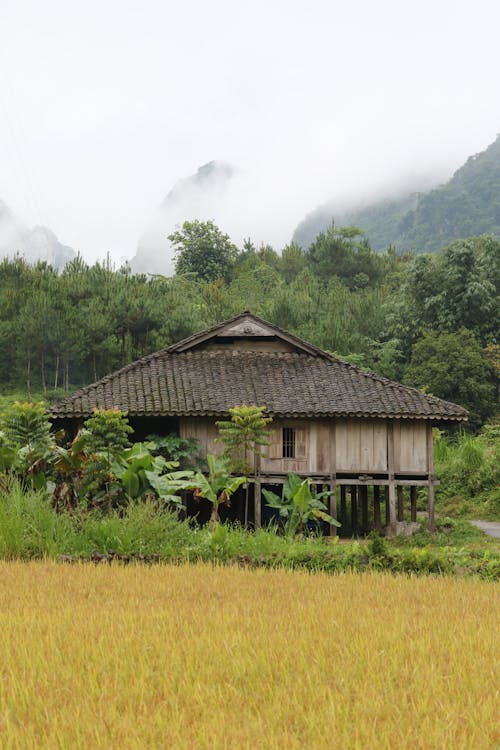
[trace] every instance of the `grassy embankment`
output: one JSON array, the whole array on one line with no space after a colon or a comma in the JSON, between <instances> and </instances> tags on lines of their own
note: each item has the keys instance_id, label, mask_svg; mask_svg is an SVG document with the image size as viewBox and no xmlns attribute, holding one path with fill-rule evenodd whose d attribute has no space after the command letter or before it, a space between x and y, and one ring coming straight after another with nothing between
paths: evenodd
<instances>
[{"instance_id":1,"label":"grassy embankment","mask_svg":"<svg viewBox=\"0 0 500 750\"><path fill-rule=\"evenodd\" d=\"M63 566L48 562L22 563L0 563L0 733L4 747L70 748L211 748L322 749L328 747L371 748L493 748L500 739L496 719L498 692L496 664L499 650L497 589L484 581L395 577L377 573L328 576L286 571L253 571L211 566Z\"/></svg>"},{"instance_id":2,"label":"grassy embankment","mask_svg":"<svg viewBox=\"0 0 500 750\"><path fill-rule=\"evenodd\" d=\"M473 575L492 580L500 579L500 542L488 537L465 521L446 520L438 522L438 533L431 535L424 531L410 538L387 541L378 538L365 542L333 543L326 538L310 537L288 540L272 529L246 532L240 528L220 525L214 533L179 520L171 512L159 510L155 504L133 503L122 513L79 512L58 514L53 511L48 497L42 493L24 490L15 482L5 490L0 490L0 559L25 559L56 558L61 555L87 558L97 553L103 555L113 553L127 560L148 559L177 563L203 561L259 567L304 569L314 571L338 572L345 570L386 570L394 572L432 573L456 575Z\"/></svg>"}]
</instances>

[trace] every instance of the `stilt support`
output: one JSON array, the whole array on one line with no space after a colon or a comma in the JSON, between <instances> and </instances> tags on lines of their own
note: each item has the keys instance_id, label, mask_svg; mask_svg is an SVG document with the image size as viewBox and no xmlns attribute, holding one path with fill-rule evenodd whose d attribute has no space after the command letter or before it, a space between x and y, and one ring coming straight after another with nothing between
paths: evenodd
<instances>
[{"instance_id":1,"label":"stilt support","mask_svg":"<svg viewBox=\"0 0 500 750\"><path fill-rule=\"evenodd\" d=\"M382 530L381 517L380 492L380 488L377 484L373 489L374 505L374 522L375 530L380 534Z\"/></svg>"},{"instance_id":2,"label":"stilt support","mask_svg":"<svg viewBox=\"0 0 500 750\"><path fill-rule=\"evenodd\" d=\"M355 485L351 485L351 530L353 535L357 533L358 529L358 519L357 496L357 488Z\"/></svg>"},{"instance_id":3,"label":"stilt support","mask_svg":"<svg viewBox=\"0 0 500 750\"><path fill-rule=\"evenodd\" d=\"M336 483L334 477L330 482L329 489L332 493L329 498L329 508L330 516L336 520L337 520L337 506L336 487ZM331 537L335 536L337 533L337 528L334 524L330 524L329 529L329 533Z\"/></svg>"},{"instance_id":4,"label":"stilt support","mask_svg":"<svg viewBox=\"0 0 500 750\"><path fill-rule=\"evenodd\" d=\"M397 518L398 522L404 521L404 499L403 488L400 484L397 487Z\"/></svg>"},{"instance_id":5,"label":"stilt support","mask_svg":"<svg viewBox=\"0 0 500 750\"><path fill-rule=\"evenodd\" d=\"M254 528L261 528L261 482L259 478L256 478L254 485Z\"/></svg>"},{"instance_id":6,"label":"stilt support","mask_svg":"<svg viewBox=\"0 0 500 750\"><path fill-rule=\"evenodd\" d=\"M410 494L411 516L411 521L416 523L417 519L417 487L413 486L410 489Z\"/></svg>"}]
</instances>

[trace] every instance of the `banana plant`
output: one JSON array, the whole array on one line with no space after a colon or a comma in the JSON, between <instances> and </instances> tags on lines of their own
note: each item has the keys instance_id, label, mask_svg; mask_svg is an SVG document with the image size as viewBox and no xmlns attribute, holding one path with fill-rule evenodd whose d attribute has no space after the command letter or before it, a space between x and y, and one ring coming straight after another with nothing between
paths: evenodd
<instances>
[{"instance_id":1,"label":"banana plant","mask_svg":"<svg viewBox=\"0 0 500 750\"><path fill-rule=\"evenodd\" d=\"M135 443L132 447L123 451L121 455L114 459L111 464L112 471L123 486L128 496L132 498L137 498L152 490L162 501L182 506L182 499L176 494L181 490L186 488L187 481L193 477L194 471L173 471L179 466L178 462L167 462L163 456L153 456L151 452L155 444L150 443Z\"/></svg>"},{"instance_id":2,"label":"banana plant","mask_svg":"<svg viewBox=\"0 0 500 750\"><path fill-rule=\"evenodd\" d=\"M204 498L208 500L212 503L212 510L210 520L210 528L214 532L219 522L219 508L221 504L230 505L230 497L237 489L247 481L247 477L243 476L231 476L231 470L230 460L224 457L218 458L209 453L207 460L209 470L208 476L198 471L187 484L186 489L192 489L196 498Z\"/></svg>"},{"instance_id":3,"label":"banana plant","mask_svg":"<svg viewBox=\"0 0 500 750\"><path fill-rule=\"evenodd\" d=\"M264 488L262 490L269 507L277 509L281 517L285 519L285 535L290 536L299 535L303 533L304 526L310 521L316 521L321 520L338 527L340 523L327 512L327 507L323 500L333 494L330 490L314 493L312 480L308 478L301 480L297 474L290 473L284 483L281 498L273 492Z\"/></svg>"}]
</instances>

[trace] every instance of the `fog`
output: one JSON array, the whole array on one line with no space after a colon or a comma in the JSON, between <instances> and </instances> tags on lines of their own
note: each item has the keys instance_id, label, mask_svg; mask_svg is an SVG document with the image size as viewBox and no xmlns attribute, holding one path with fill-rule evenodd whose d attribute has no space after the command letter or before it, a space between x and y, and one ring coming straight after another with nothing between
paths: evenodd
<instances>
[{"instance_id":1,"label":"fog","mask_svg":"<svg viewBox=\"0 0 500 750\"><path fill-rule=\"evenodd\" d=\"M53 0L1 0L0 21L0 197L28 226L43 225L56 232L58 239L92 261L110 251L116 262L133 257L161 202L177 182L213 159L229 163L236 171L224 190L185 209L194 216L175 215L175 222L187 218L213 219L238 242L249 235L256 243L269 242L279 248L289 240L298 222L319 204L332 200L342 209L402 189L421 189L446 180L468 156L483 149L496 138L500 121L498 29L500 8L493 0L402 3L397 0L304 1L254 1L243 6L227 0L170 2L112 0L77 4Z\"/></svg>"}]
</instances>

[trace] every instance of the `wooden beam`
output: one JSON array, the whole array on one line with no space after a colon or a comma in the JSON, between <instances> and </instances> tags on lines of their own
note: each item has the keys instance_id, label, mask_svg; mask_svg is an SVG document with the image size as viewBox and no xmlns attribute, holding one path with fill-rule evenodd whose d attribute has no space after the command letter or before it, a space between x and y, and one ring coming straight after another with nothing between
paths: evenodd
<instances>
[{"instance_id":1,"label":"wooden beam","mask_svg":"<svg viewBox=\"0 0 500 750\"><path fill-rule=\"evenodd\" d=\"M426 426L427 430L427 438L426 442L427 446L427 459L428 481L428 527L430 532L435 532L435 520L434 497L434 453L433 440L432 425L430 421L428 421Z\"/></svg>"},{"instance_id":2,"label":"wooden beam","mask_svg":"<svg viewBox=\"0 0 500 750\"><path fill-rule=\"evenodd\" d=\"M358 529L358 519L357 496L357 488L355 485L351 485L351 528L352 534L356 533Z\"/></svg>"},{"instance_id":3,"label":"wooden beam","mask_svg":"<svg viewBox=\"0 0 500 750\"><path fill-rule=\"evenodd\" d=\"M333 476L329 485L329 489L333 494L329 498L329 508L330 516L336 520L337 520L337 508L336 485L335 479ZM335 536L337 533L337 527L331 523L329 526L329 533L331 537Z\"/></svg>"},{"instance_id":4,"label":"wooden beam","mask_svg":"<svg viewBox=\"0 0 500 750\"><path fill-rule=\"evenodd\" d=\"M417 519L417 487L411 485L410 490L410 494L411 516L411 521L416 523Z\"/></svg>"},{"instance_id":5,"label":"wooden beam","mask_svg":"<svg viewBox=\"0 0 500 750\"><path fill-rule=\"evenodd\" d=\"M394 470L394 428L393 421L389 419L387 427L387 440L388 476L388 500L389 520L387 530L387 536L396 536L396 502L395 493Z\"/></svg>"},{"instance_id":6,"label":"wooden beam","mask_svg":"<svg viewBox=\"0 0 500 750\"><path fill-rule=\"evenodd\" d=\"M261 483L260 478L256 478L254 484L254 526L256 529L261 527Z\"/></svg>"},{"instance_id":7,"label":"wooden beam","mask_svg":"<svg viewBox=\"0 0 500 750\"><path fill-rule=\"evenodd\" d=\"M397 487L397 518L398 522L404 521L404 503L403 486L399 485Z\"/></svg>"},{"instance_id":8,"label":"wooden beam","mask_svg":"<svg viewBox=\"0 0 500 750\"><path fill-rule=\"evenodd\" d=\"M388 486L391 481L387 478L375 478L371 477L366 479L353 478L340 476L336 475L336 482L337 486L345 487L356 486L371 486L375 485L382 486ZM398 485L407 486L428 487L429 482L429 478L415 479L403 479L395 478L394 480ZM264 474L260 474L260 479L262 483L275 484L282 484L286 481L287 475L283 474L278 475ZM313 483L329 483L331 475L325 475L319 476L301 472L296 472L300 478L310 478ZM440 485L440 480L432 479L434 486Z\"/></svg>"},{"instance_id":9,"label":"wooden beam","mask_svg":"<svg viewBox=\"0 0 500 750\"><path fill-rule=\"evenodd\" d=\"M374 505L374 525L377 532L380 533L382 530L381 515L380 492L380 487L376 484L373 489Z\"/></svg>"},{"instance_id":10,"label":"wooden beam","mask_svg":"<svg viewBox=\"0 0 500 750\"><path fill-rule=\"evenodd\" d=\"M347 514L346 493L346 489L347 489L345 485L340 487L340 520L341 524L345 527L347 523Z\"/></svg>"},{"instance_id":11,"label":"wooden beam","mask_svg":"<svg viewBox=\"0 0 500 750\"><path fill-rule=\"evenodd\" d=\"M362 530L365 535L368 531L368 486L364 486L359 489L361 503L362 525Z\"/></svg>"}]
</instances>

